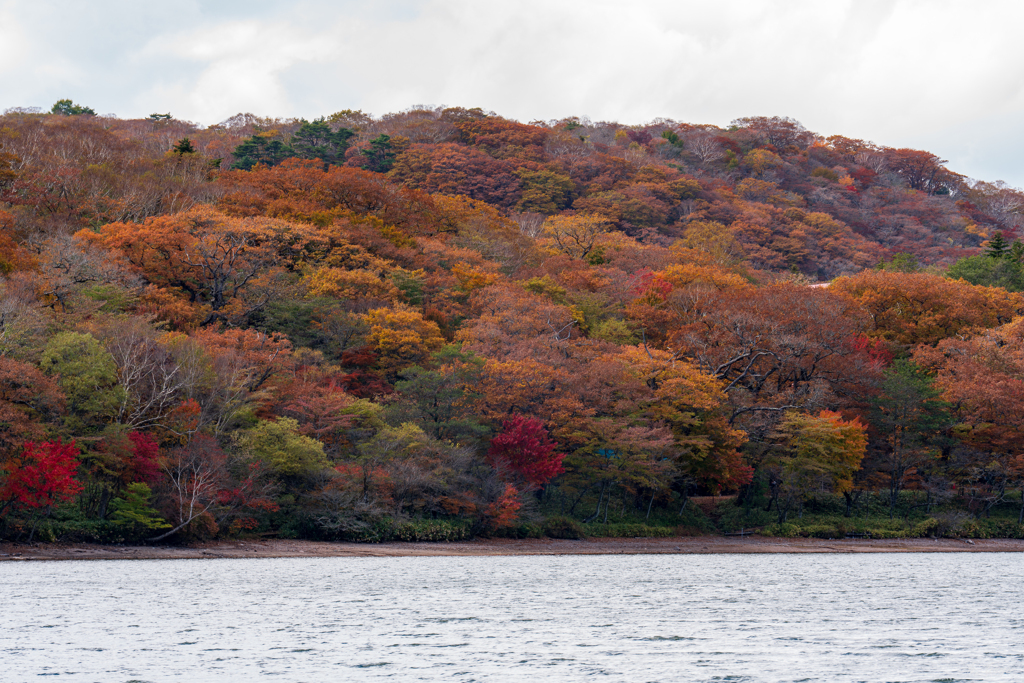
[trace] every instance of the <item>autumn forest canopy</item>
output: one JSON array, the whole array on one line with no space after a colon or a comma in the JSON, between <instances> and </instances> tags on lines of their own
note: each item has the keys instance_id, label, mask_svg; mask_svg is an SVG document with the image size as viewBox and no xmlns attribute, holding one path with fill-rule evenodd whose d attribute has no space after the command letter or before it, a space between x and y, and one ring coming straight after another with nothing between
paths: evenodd
<instances>
[{"instance_id":1,"label":"autumn forest canopy","mask_svg":"<svg viewBox=\"0 0 1024 683\"><path fill-rule=\"evenodd\" d=\"M138 121L96 116L91 108L62 99L48 113L14 108L0 117L0 539L135 542L263 535L345 540L452 540L474 536L670 535L755 528L775 535L1024 535L1024 277L1020 236L1024 193L1003 183L965 179L932 153L813 133L789 117L745 117L725 128L661 119L637 127L577 118L523 124L480 109L421 108L375 117L350 109L307 121L240 115L206 128L159 113Z\"/></svg>"}]
</instances>

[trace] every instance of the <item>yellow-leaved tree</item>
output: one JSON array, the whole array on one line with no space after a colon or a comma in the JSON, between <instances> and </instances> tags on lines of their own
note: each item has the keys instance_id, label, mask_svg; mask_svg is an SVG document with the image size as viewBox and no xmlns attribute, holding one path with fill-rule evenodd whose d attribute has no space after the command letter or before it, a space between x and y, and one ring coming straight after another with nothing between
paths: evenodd
<instances>
[{"instance_id":1,"label":"yellow-leaved tree","mask_svg":"<svg viewBox=\"0 0 1024 683\"><path fill-rule=\"evenodd\" d=\"M788 411L773 434L774 448L763 463L763 471L766 475L771 495L770 507L775 504L780 523L784 522L789 512L800 507L808 496L814 493L844 493L853 487L853 475L859 468L867 447L866 425L857 418L847 420L837 412L823 410L817 415Z\"/></svg>"}]
</instances>

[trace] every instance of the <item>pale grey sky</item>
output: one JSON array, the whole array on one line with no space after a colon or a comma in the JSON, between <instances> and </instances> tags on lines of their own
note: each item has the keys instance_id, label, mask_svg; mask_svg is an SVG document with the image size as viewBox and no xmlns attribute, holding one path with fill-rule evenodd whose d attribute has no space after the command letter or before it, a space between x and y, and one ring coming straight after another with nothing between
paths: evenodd
<instances>
[{"instance_id":1,"label":"pale grey sky","mask_svg":"<svg viewBox=\"0 0 1024 683\"><path fill-rule=\"evenodd\" d=\"M312 118L350 107L378 115L420 104L480 107L523 121L576 115L631 124L662 117L696 123L728 124L734 118L752 115L792 116L815 132L868 139L882 145L926 149L950 160L950 168L978 179L1024 185L1024 42L1018 35L1024 19L1024 3L1007 0L641 0L405 0L357 1L195 0L143 3L132 0L0 0L0 107L48 106L65 96L102 112L133 118L167 110L177 117L211 125L239 112Z\"/></svg>"}]
</instances>

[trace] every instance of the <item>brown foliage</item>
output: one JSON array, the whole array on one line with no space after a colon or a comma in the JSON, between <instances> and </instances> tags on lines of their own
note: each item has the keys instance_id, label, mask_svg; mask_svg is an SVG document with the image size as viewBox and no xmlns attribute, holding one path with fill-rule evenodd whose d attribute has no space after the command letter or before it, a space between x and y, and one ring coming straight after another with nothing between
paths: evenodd
<instances>
[{"instance_id":1,"label":"brown foliage","mask_svg":"<svg viewBox=\"0 0 1024 683\"><path fill-rule=\"evenodd\" d=\"M829 289L852 297L870 316L869 334L903 345L934 344L946 338L979 328L991 328L1010 321L1015 316L1024 313L1024 295L1008 292L1000 288L978 286L921 273L902 273L879 271L866 271L859 274L838 279Z\"/></svg>"}]
</instances>

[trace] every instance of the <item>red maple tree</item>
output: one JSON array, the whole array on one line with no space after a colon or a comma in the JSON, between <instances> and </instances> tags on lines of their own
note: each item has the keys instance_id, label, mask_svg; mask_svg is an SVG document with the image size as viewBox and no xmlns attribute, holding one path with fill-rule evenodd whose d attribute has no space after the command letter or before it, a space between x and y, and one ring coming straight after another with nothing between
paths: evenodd
<instances>
[{"instance_id":1,"label":"red maple tree","mask_svg":"<svg viewBox=\"0 0 1024 683\"><path fill-rule=\"evenodd\" d=\"M82 484L74 479L78 466L78 449L73 440L65 445L60 440L38 444L32 442L26 443L21 454L7 464L8 476L0 487L0 512L11 506L37 509L51 506L59 502L70 500L83 489Z\"/></svg>"},{"instance_id":2,"label":"red maple tree","mask_svg":"<svg viewBox=\"0 0 1024 683\"><path fill-rule=\"evenodd\" d=\"M542 486L556 476L564 471L562 464L564 454L555 452L556 445L551 439L545 427L539 419L516 415L502 422L502 433L493 438L487 456L488 462L493 466L513 473L535 488Z\"/></svg>"}]
</instances>

